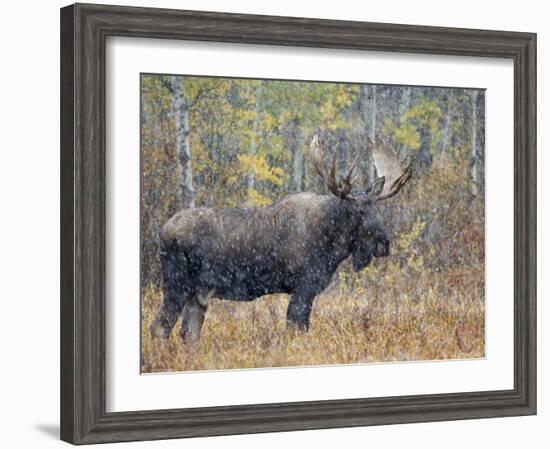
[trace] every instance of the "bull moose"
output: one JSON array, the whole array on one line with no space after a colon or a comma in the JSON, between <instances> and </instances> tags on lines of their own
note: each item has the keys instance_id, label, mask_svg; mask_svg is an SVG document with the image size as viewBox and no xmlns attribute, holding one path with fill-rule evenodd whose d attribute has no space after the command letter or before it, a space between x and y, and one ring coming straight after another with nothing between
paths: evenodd
<instances>
[{"instance_id":1,"label":"bull moose","mask_svg":"<svg viewBox=\"0 0 550 449\"><path fill-rule=\"evenodd\" d=\"M385 176L377 177L363 192L356 192L352 175L358 159L353 162L341 181L336 178L336 151L328 168L324 162L325 158L316 135L310 144L310 156L312 163L331 193L323 195L305 192L291 195L274 205L255 208L202 208L184 209L175 214L163 227L160 253L163 283L163 301L150 329L153 336L167 338L181 313L181 336L185 339L198 339L210 297L240 301L250 301L267 294L282 293L291 295L287 311L288 326L308 330L310 315L315 297L327 287L339 265L350 255L354 269L358 271L367 266L373 257L389 256L390 240L378 214L376 203L396 195L411 177L411 163L403 169L388 189L384 190Z\"/></svg>"}]
</instances>

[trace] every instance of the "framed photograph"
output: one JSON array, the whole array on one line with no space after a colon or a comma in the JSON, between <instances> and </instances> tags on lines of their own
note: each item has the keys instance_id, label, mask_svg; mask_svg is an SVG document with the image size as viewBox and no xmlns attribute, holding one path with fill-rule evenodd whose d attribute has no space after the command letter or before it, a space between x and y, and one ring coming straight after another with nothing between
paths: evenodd
<instances>
[{"instance_id":1,"label":"framed photograph","mask_svg":"<svg viewBox=\"0 0 550 449\"><path fill-rule=\"evenodd\" d=\"M526 415L536 414L536 34L527 33L77 4L61 9L61 439L80 444Z\"/></svg>"}]
</instances>

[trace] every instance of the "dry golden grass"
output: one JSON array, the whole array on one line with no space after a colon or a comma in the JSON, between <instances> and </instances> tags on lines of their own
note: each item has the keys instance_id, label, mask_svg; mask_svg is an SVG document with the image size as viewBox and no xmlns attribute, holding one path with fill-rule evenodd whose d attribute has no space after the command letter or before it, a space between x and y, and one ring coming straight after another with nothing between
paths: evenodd
<instances>
[{"instance_id":1,"label":"dry golden grass","mask_svg":"<svg viewBox=\"0 0 550 449\"><path fill-rule=\"evenodd\" d=\"M196 343L184 343L179 339L179 322L167 341L151 339L148 328L162 300L161 290L146 286L142 291L142 372L149 373L156 372L359 363L372 362L475 358L484 357L485 337L484 268L453 268L443 272L431 270L401 270L398 263L387 260L379 260L359 274L350 275L345 266L336 274L332 284L314 303L309 333L287 331L285 318L288 299L287 295L270 295L252 302L223 301L212 299L209 305L200 341Z\"/></svg>"}]
</instances>

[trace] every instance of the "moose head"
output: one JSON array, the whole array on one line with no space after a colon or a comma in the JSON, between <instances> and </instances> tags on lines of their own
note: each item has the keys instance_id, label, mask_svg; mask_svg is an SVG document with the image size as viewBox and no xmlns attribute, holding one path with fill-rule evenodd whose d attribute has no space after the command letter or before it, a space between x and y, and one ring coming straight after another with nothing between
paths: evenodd
<instances>
[{"instance_id":1,"label":"moose head","mask_svg":"<svg viewBox=\"0 0 550 449\"><path fill-rule=\"evenodd\" d=\"M345 202L347 211L351 214L352 231L350 233L350 248L353 266L357 272L369 264L373 256L378 257L385 257L389 255L390 249L390 239L381 221L377 206L379 202L395 196L409 180L412 174L412 162L408 163L400 172L395 167L401 165L395 154L388 150L387 145L376 145L371 141L373 148L373 156L378 160L377 169L383 169L391 173L399 173L396 178L390 183L386 183L385 174L374 179L363 191L357 191L354 187L356 178L353 173L359 159L359 155L356 156L341 180L337 180L336 173L336 150L333 154L330 168L324 163L325 157L319 143L319 137L315 135L310 146L310 157L314 167L323 180L330 192ZM383 189L388 184L389 188Z\"/></svg>"}]
</instances>

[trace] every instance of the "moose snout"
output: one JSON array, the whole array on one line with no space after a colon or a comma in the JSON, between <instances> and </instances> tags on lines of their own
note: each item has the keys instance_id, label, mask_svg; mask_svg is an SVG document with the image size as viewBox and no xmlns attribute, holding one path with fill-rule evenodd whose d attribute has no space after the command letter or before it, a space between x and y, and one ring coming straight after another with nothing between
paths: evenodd
<instances>
[{"instance_id":1,"label":"moose snout","mask_svg":"<svg viewBox=\"0 0 550 449\"><path fill-rule=\"evenodd\" d=\"M377 242L374 253L376 257L385 257L389 256L390 252L390 241L387 239L382 239Z\"/></svg>"}]
</instances>

